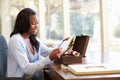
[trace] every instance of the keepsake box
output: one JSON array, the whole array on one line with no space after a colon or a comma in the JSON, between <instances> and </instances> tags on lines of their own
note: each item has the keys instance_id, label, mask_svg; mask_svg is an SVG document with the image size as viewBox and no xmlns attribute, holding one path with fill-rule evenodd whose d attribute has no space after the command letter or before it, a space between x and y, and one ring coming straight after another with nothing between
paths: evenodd
<instances>
[{"instance_id":1,"label":"keepsake box","mask_svg":"<svg viewBox=\"0 0 120 80\"><path fill-rule=\"evenodd\" d=\"M72 50L79 52L81 54L79 56L75 56L70 54L62 54L60 58L60 59L53 61L61 64L67 64L65 65L70 64L82 63L82 57L85 57L85 55L87 48L90 36L86 35L80 35L82 36L76 36L74 41L73 39L74 42L70 42L72 43L72 45L70 44L69 46L72 46ZM66 51L68 51L67 49Z\"/></svg>"}]
</instances>

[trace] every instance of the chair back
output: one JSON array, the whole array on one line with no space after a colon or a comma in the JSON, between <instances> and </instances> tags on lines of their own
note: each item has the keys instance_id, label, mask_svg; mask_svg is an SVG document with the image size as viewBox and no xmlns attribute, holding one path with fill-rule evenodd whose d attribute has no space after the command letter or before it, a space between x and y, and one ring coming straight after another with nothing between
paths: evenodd
<instances>
[{"instance_id":1,"label":"chair back","mask_svg":"<svg viewBox=\"0 0 120 80\"><path fill-rule=\"evenodd\" d=\"M5 77L6 76L7 62L7 51L8 49L6 39L5 40L4 36L0 35L0 78Z\"/></svg>"}]
</instances>

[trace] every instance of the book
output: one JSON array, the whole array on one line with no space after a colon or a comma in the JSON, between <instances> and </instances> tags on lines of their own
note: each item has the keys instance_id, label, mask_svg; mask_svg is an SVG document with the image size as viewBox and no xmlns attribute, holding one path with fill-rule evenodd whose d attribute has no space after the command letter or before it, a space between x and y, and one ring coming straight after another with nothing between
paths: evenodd
<instances>
[{"instance_id":1,"label":"book","mask_svg":"<svg viewBox=\"0 0 120 80\"><path fill-rule=\"evenodd\" d=\"M68 65L68 68L67 69L71 72L76 75L90 75L103 74L111 74L116 73L120 74L120 66L115 65L114 67L114 65L102 64L72 64Z\"/></svg>"}]
</instances>

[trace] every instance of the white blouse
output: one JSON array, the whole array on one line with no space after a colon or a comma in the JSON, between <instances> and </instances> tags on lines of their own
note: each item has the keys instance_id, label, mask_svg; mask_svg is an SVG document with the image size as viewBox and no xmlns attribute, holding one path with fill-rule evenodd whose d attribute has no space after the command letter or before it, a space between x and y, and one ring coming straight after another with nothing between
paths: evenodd
<instances>
[{"instance_id":1,"label":"white blouse","mask_svg":"<svg viewBox=\"0 0 120 80\"><path fill-rule=\"evenodd\" d=\"M34 48L35 52L35 54L34 55L30 53L32 52L28 49L26 44L24 40L20 34L19 33L14 35L13 35L10 40L8 44L8 51L7 66L7 77L23 77L25 73L26 74L29 75L33 75L34 73L43 69L45 65L46 65L52 62L49 58L48 54L49 55L51 53L52 49L47 47L48 46L44 45L39 39L40 45L39 49L38 54Z\"/></svg>"}]
</instances>

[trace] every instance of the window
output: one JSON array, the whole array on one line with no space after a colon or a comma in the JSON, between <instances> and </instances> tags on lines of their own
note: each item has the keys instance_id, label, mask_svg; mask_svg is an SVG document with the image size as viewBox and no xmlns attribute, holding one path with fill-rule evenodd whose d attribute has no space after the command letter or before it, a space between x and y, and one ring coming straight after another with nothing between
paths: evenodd
<instances>
[{"instance_id":1,"label":"window","mask_svg":"<svg viewBox=\"0 0 120 80\"><path fill-rule=\"evenodd\" d=\"M109 54L110 60L109 58L110 62L114 63L120 59L120 6L118 2L116 1L118 0L107 0L108 2L108 18L109 18L108 22L109 26L108 24L109 29L108 27L109 33Z\"/></svg>"},{"instance_id":2,"label":"window","mask_svg":"<svg viewBox=\"0 0 120 80\"><path fill-rule=\"evenodd\" d=\"M89 61L91 60L98 63L98 62L105 61L105 59L111 62L115 62L115 61L119 60L120 54L120 28L120 14L119 9L120 11L119 3L116 1L118 0L1 0L0 2L1 6L0 11L0 33L3 34L9 41L9 35L13 27L16 17L17 13L23 8L28 7L30 7L36 11L39 17L40 22L40 26L38 34L38 38L39 36L44 42L50 46L52 46L56 47L56 46L56 42L58 45L62 39L69 36L88 35L90 36L90 40L88 46L86 54L86 56L89 56ZM7 6L6 10L3 9ZM8 33L5 32L7 31ZM54 44L55 44L55 45L51 45Z\"/></svg>"},{"instance_id":3,"label":"window","mask_svg":"<svg viewBox=\"0 0 120 80\"><path fill-rule=\"evenodd\" d=\"M89 45L87 49L87 55L86 53L87 57L89 55L93 55L91 56L90 56L90 60L97 62L101 62L101 44L100 29L100 19L99 0L69 0L69 12L70 20L69 18L70 30L70 35L72 36L85 35L89 35L90 37ZM96 60L93 60L94 59Z\"/></svg>"},{"instance_id":4,"label":"window","mask_svg":"<svg viewBox=\"0 0 120 80\"><path fill-rule=\"evenodd\" d=\"M35 9L37 13L38 11L38 0L0 0L0 6L1 4L0 9L0 29L1 35L2 33L5 37L8 43L10 36L10 34L13 28L15 21L17 13L22 9L26 7L30 7L34 9L34 11Z\"/></svg>"},{"instance_id":5,"label":"window","mask_svg":"<svg viewBox=\"0 0 120 80\"><path fill-rule=\"evenodd\" d=\"M45 0L46 12L46 18L45 16L46 20L46 26L45 27L46 31L45 35L46 33L46 39L58 40L62 40L64 36L62 35L64 35L63 32L63 26L62 19L63 21L62 12L62 0L57 1L55 0Z\"/></svg>"},{"instance_id":6,"label":"window","mask_svg":"<svg viewBox=\"0 0 120 80\"><path fill-rule=\"evenodd\" d=\"M25 1L21 0L10 0L10 12L11 24L12 28L11 28L12 30L16 19L16 17L19 11L23 9L24 8L29 7L33 9L38 13L38 1L30 0L23 0Z\"/></svg>"},{"instance_id":7,"label":"window","mask_svg":"<svg viewBox=\"0 0 120 80\"><path fill-rule=\"evenodd\" d=\"M45 29L46 30L45 33L46 35L45 40L50 42L54 40L55 43L55 40L61 40L65 37L72 36L84 35L88 35L91 36L87 52L88 55L94 55L89 59L97 59L93 61L100 62L101 62L101 45L100 22L100 13L99 0L58 0L60 1L52 0L45 0L46 11L46 15L45 19L47 17Z\"/></svg>"}]
</instances>

